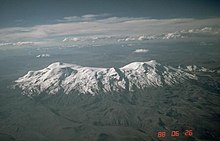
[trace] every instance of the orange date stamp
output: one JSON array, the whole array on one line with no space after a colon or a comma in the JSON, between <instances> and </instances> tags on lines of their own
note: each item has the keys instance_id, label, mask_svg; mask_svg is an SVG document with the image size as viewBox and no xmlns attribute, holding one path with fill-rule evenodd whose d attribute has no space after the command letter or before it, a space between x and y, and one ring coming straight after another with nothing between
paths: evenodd
<instances>
[{"instance_id":1,"label":"orange date stamp","mask_svg":"<svg viewBox=\"0 0 220 141\"><path fill-rule=\"evenodd\" d=\"M180 136L180 132L177 130L173 130L170 132L161 131L157 132L157 137L160 138L165 138L167 136L175 137L179 137ZM184 136L193 136L193 130L189 129L190 130L186 130L183 132Z\"/></svg>"}]
</instances>

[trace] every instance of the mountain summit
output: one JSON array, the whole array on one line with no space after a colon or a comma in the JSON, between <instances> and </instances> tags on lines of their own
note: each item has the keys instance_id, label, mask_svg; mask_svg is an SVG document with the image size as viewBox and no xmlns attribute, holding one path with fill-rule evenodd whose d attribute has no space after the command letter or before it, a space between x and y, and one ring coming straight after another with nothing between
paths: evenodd
<instances>
[{"instance_id":1,"label":"mountain summit","mask_svg":"<svg viewBox=\"0 0 220 141\"><path fill-rule=\"evenodd\" d=\"M101 92L107 93L109 92L132 91L135 89L144 89L148 87L161 87L165 85L172 85L180 83L188 79L196 79L196 76L182 69L178 69L168 66L164 66L158 63L154 60L146 62L134 62L120 68L107 68L85 67L73 64L62 63L58 62L54 63L43 69L36 71L29 71L27 74L15 81L17 86L23 90L23 92L29 96L38 95L44 92L51 94L56 94L60 92L67 94L72 92L76 92L95 95Z\"/></svg>"}]
</instances>

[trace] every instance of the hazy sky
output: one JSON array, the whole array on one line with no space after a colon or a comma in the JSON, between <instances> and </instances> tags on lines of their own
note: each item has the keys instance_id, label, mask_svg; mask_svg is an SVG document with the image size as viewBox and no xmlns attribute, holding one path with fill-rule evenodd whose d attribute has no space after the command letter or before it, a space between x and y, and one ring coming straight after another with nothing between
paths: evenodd
<instances>
[{"instance_id":1,"label":"hazy sky","mask_svg":"<svg viewBox=\"0 0 220 141\"><path fill-rule=\"evenodd\" d=\"M220 13L220 0L0 0L0 17L1 21L0 23L0 27L17 26L29 26L33 25L42 24L54 23L56 19L62 19L63 17L74 16L80 16L90 14L102 14L104 13L119 17L146 17L155 19L168 18L202 18L219 17Z\"/></svg>"},{"instance_id":2,"label":"hazy sky","mask_svg":"<svg viewBox=\"0 0 220 141\"><path fill-rule=\"evenodd\" d=\"M89 44L93 43L99 39L104 40L107 42L114 40L115 41L130 41L139 39L140 35L142 39L147 38L144 36L152 36L150 38L172 38L187 36L191 33L190 37L195 36L220 36L220 0L0 0L0 46L15 46L32 45L47 46L62 45L65 41L70 41L70 44L75 44L85 42ZM167 36L161 37L163 34L167 34Z\"/></svg>"}]
</instances>

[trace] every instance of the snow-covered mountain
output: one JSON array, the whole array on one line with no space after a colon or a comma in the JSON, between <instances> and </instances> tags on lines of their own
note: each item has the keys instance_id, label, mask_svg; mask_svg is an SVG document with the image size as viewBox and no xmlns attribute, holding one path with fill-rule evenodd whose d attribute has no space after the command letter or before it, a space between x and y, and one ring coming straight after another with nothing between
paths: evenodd
<instances>
[{"instance_id":1,"label":"snow-covered mountain","mask_svg":"<svg viewBox=\"0 0 220 141\"><path fill-rule=\"evenodd\" d=\"M134 62L120 68L105 68L85 67L73 64L71 64L56 62L41 70L35 71L30 71L24 76L15 81L17 86L22 89L24 93L30 96L39 94L43 92L46 92L50 94L56 94L59 92L63 92L66 94L73 92L86 93L94 95L100 92L104 92L105 93L109 92L132 91L136 89L144 89L148 87L161 87L165 85L172 85L177 84L189 79L197 79L196 76L182 69L178 69L168 66L164 66L158 63L154 60L146 62Z\"/></svg>"}]
</instances>

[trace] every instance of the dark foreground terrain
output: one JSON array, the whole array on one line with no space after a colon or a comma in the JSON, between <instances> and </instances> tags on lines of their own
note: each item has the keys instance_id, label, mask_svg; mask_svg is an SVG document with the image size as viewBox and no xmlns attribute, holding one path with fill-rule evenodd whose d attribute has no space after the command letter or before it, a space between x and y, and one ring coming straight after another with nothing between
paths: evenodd
<instances>
[{"instance_id":1,"label":"dark foreground terrain","mask_svg":"<svg viewBox=\"0 0 220 141\"><path fill-rule=\"evenodd\" d=\"M129 140L133 141L150 140L184 140L188 141L207 140L216 140L220 139L219 128L219 95L202 88L195 84L186 84L173 87L157 88L148 89L143 91L138 91L134 93L102 94L97 96L72 94L68 95L61 94L54 96L50 96L46 95L32 99L26 97L19 94L19 91L5 91L8 95L1 92L1 123L0 136L1 140L46 140L60 140L97 141L116 140L125 141ZM167 131L167 137L160 139L157 138L157 131ZM181 133L179 137L170 137L171 130L177 130ZM187 138L184 134L184 130L193 130L193 136Z\"/></svg>"},{"instance_id":2,"label":"dark foreground terrain","mask_svg":"<svg viewBox=\"0 0 220 141\"><path fill-rule=\"evenodd\" d=\"M143 90L137 90L133 92L101 94L94 96L75 93L67 95L61 93L53 96L49 96L45 93L38 97L32 98L23 95L20 89L11 89L11 86L18 77L22 76L30 70L36 70L44 67L57 60L65 62L77 62L82 65L89 64L93 66L121 66L133 61L143 61L155 58L164 64L168 64L176 66L183 64L195 64L199 66L204 66L208 68L218 68L219 60L219 49L215 46L210 46L208 50L203 46L187 45L183 47L192 49L181 54L182 48L174 48L175 45L159 46L156 48L147 46L150 51L149 54L140 54L138 55L131 53L135 48L125 48L122 52L112 49L100 49L98 53L96 48L87 50L81 49L73 49L72 56L70 50L61 52L64 55L51 55L51 58L42 58L38 60L34 57L39 53L33 50L29 51L31 55L24 56L22 51L21 56L13 57L3 57L6 52L2 52L1 62L0 91L0 140L5 141L11 141L15 140L20 141L157 141L161 140L166 141L178 140L182 141L213 141L220 140L220 131L219 127L220 111L219 74L213 73L198 74L200 79L197 81L189 81L185 83L173 86L168 86L156 88L150 88ZM171 137L171 133L174 129L179 131L179 137ZM163 131L167 133L165 138L158 138L158 132ZM185 130L192 130L193 136L187 136L184 135ZM78 54L84 55L84 60ZM114 55L111 60L107 57ZM19 54L17 51L13 53ZM103 60L103 52L105 57Z\"/></svg>"}]
</instances>

